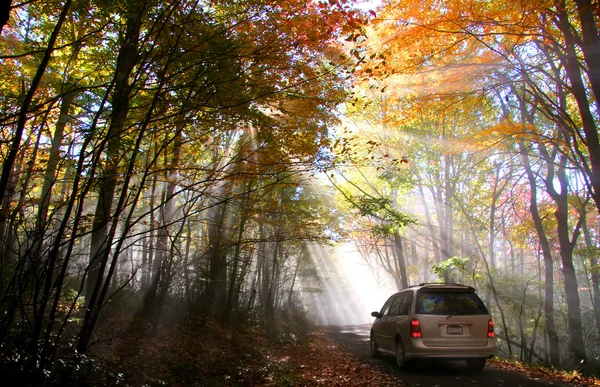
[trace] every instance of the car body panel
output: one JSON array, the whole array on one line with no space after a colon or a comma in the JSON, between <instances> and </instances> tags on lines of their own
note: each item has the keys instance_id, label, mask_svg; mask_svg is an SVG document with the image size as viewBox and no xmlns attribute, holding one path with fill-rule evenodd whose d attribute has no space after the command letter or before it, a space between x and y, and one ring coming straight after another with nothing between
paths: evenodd
<instances>
[{"instance_id":1,"label":"car body panel","mask_svg":"<svg viewBox=\"0 0 600 387\"><path fill-rule=\"evenodd\" d=\"M492 337L485 346L479 346L475 347L471 346L462 346L442 347L426 346L421 339L410 339L408 343L405 344L405 357L412 359L420 358L427 359L464 360L474 358L490 358L494 356L495 352L495 343Z\"/></svg>"},{"instance_id":2,"label":"car body panel","mask_svg":"<svg viewBox=\"0 0 600 387\"><path fill-rule=\"evenodd\" d=\"M377 328L374 329L377 344L380 350L385 352L389 352L392 345L391 343L394 341L394 335L393 335L395 323L392 318L388 316L384 316L378 321Z\"/></svg>"}]
</instances>

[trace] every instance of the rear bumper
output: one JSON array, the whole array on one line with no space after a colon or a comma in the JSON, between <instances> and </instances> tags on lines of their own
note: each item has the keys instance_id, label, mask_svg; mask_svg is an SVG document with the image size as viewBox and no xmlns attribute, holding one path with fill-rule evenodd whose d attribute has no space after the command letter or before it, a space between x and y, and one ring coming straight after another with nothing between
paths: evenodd
<instances>
[{"instance_id":1,"label":"rear bumper","mask_svg":"<svg viewBox=\"0 0 600 387\"><path fill-rule=\"evenodd\" d=\"M492 358L495 354L495 343L493 339L488 339L488 344L484 346L452 347L433 347L424 345L422 339L411 339L409 344L405 346L405 355L407 359L426 358L439 359L457 360L479 358Z\"/></svg>"}]
</instances>

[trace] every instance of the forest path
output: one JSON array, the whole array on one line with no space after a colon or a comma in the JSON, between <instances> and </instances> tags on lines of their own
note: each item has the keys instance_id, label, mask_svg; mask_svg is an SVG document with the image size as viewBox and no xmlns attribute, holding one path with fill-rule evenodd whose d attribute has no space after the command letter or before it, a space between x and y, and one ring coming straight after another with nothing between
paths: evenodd
<instances>
[{"instance_id":1,"label":"forest path","mask_svg":"<svg viewBox=\"0 0 600 387\"><path fill-rule=\"evenodd\" d=\"M576 385L562 382L528 378L525 374L496 368L493 364L487 364L482 372L475 373L468 370L465 363L461 361L444 362L440 361L432 362L421 362L408 371L401 371L395 366L393 357L385 357L381 359L373 359L370 354L369 347L369 335L370 325L358 325L354 326L329 326L322 328L326 335L341 345L349 352L355 355L361 363L367 364L379 370L383 373L394 376L400 384L410 387L434 387L485 386L536 387L553 385L554 386L572 386Z\"/></svg>"}]
</instances>

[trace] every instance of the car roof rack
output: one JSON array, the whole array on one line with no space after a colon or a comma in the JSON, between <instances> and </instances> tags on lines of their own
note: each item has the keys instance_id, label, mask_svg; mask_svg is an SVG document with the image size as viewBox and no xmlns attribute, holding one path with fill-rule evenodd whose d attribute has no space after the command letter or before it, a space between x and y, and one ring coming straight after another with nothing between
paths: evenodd
<instances>
[{"instance_id":1,"label":"car roof rack","mask_svg":"<svg viewBox=\"0 0 600 387\"><path fill-rule=\"evenodd\" d=\"M456 286L464 288L476 290L471 286L457 283L447 282L425 282L413 285L412 285L404 289L417 287L438 286Z\"/></svg>"},{"instance_id":2,"label":"car roof rack","mask_svg":"<svg viewBox=\"0 0 600 387\"><path fill-rule=\"evenodd\" d=\"M471 286L457 283L447 282L443 282L441 283L418 283L420 284L414 286L418 286L425 287L430 286L456 286L471 289L476 290Z\"/></svg>"}]
</instances>

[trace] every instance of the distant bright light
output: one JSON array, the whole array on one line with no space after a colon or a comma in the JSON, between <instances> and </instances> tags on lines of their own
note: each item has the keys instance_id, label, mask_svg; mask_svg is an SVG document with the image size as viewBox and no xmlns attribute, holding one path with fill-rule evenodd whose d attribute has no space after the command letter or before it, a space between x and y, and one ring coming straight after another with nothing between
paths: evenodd
<instances>
[{"instance_id":1,"label":"distant bright light","mask_svg":"<svg viewBox=\"0 0 600 387\"><path fill-rule=\"evenodd\" d=\"M372 271L358 252L353 243L338 244L335 248L328 246L309 246L310 255L321 281L320 286L321 292L307 295L305 301L319 323L323 325L347 325L370 324L373 320L370 312L379 310L387 298L396 291L393 281L387 274Z\"/></svg>"},{"instance_id":2,"label":"distant bright light","mask_svg":"<svg viewBox=\"0 0 600 387\"><path fill-rule=\"evenodd\" d=\"M344 273L355 290L356 294L368 315L371 321L370 313L373 311L378 311L390 295L397 291L388 275L380 270L374 274L355 247L353 243L349 242L348 243L340 244L337 249L338 263L340 270Z\"/></svg>"}]
</instances>

